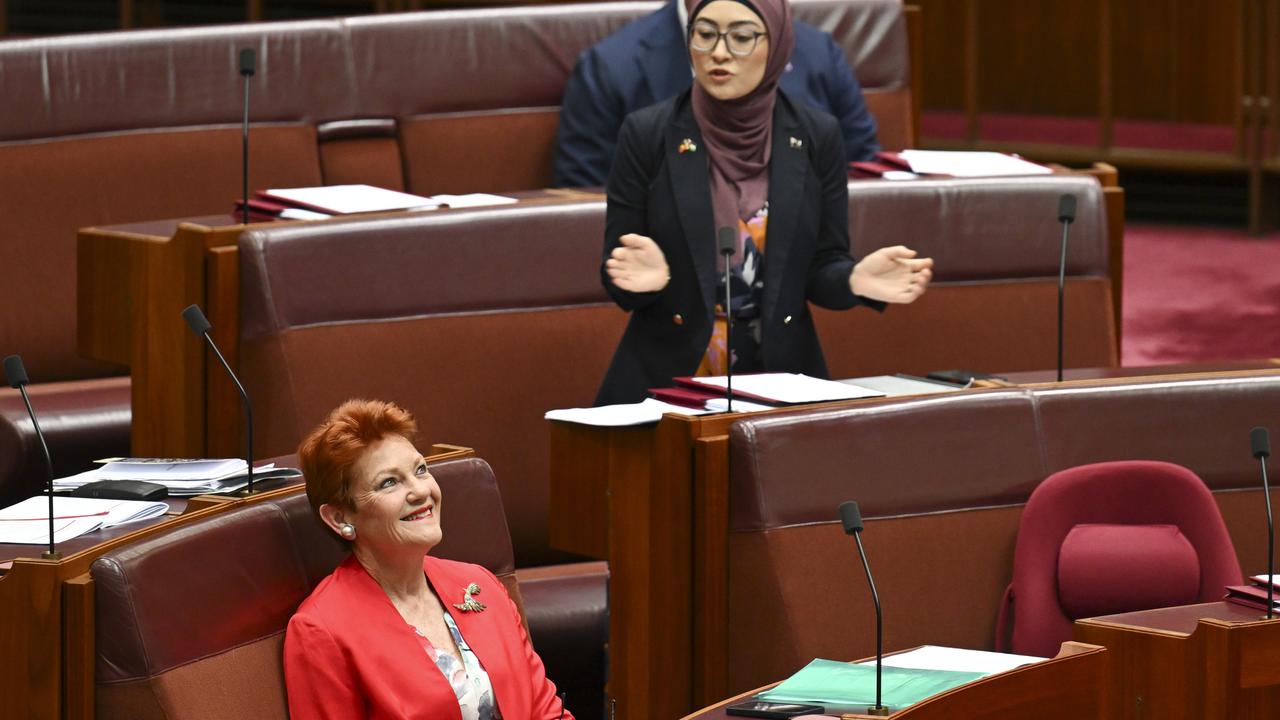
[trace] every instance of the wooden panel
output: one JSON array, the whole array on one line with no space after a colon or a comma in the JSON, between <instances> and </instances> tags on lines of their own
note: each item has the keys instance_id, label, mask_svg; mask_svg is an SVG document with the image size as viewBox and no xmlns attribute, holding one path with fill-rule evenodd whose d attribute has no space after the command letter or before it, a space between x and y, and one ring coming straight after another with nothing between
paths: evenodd
<instances>
[{"instance_id":1,"label":"wooden panel","mask_svg":"<svg viewBox=\"0 0 1280 720\"><path fill-rule=\"evenodd\" d=\"M924 109L947 110L962 110L964 106L964 32L966 3L955 0L912 0L913 4L919 6L923 17L921 25L922 38L923 86L918 90Z\"/></svg>"},{"instance_id":2,"label":"wooden panel","mask_svg":"<svg viewBox=\"0 0 1280 720\"><path fill-rule=\"evenodd\" d=\"M1236 82L1240 69L1239 31L1242 21L1242 0L1164 0L1155 8L1145 3L1113 2L1113 48L1117 61L1115 67L1115 98L1117 116L1127 118L1228 124L1234 122L1236 106Z\"/></svg>"},{"instance_id":3,"label":"wooden panel","mask_svg":"<svg viewBox=\"0 0 1280 720\"><path fill-rule=\"evenodd\" d=\"M614 470L610 464L610 432L569 423L551 422L549 427L550 457L549 514L549 542L555 548L599 559L608 559L608 476Z\"/></svg>"},{"instance_id":4,"label":"wooden panel","mask_svg":"<svg viewBox=\"0 0 1280 720\"><path fill-rule=\"evenodd\" d=\"M206 294L202 305L212 326L210 335L232 367L238 371L240 317L238 247L233 244L209 248L206 258ZM245 452L244 412L241 397L231 379L219 365L210 350L207 360L206 388L205 392L207 437L206 452L209 457L242 457Z\"/></svg>"},{"instance_id":5,"label":"wooden panel","mask_svg":"<svg viewBox=\"0 0 1280 720\"><path fill-rule=\"evenodd\" d=\"M728 574L729 500L728 484L729 472L729 440L727 434L698 438L694 447L694 556L693 579L694 584L693 619L694 644L703 652L695 652L693 693L695 705L707 705L725 696L728 689L727 663L728 639Z\"/></svg>"},{"instance_id":6,"label":"wooden panel","mask_svg":"<svg viewBox=\"0 0 1280 720\"><path fill-rule=\"evenodd\" d=\"M64 720L92 720L95 716L94 693L95 671L95 634L93 581L87 573L67 581L63 585L63 649L65 661L63 669L64 704L63 713Z\"/></svg>"},{"instance_id":7,"label":"wooden panel","mask_svg":"<svg viewBox=\"0 0 1280 720\"><path fill-rule=\"evenodd\" d=\"M978 3L977 34L980 109L985 112L1090 116L1098 111L1097 67L1099 52L1098 33L1099 18L1097 0L1064 3L1057 0L985 0Z\"/></svg>"}]
</instances>

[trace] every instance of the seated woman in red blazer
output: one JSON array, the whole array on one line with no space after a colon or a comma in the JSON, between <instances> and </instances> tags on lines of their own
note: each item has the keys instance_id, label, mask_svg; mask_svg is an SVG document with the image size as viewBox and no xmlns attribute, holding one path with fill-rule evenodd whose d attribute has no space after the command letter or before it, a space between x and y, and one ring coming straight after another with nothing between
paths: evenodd
<instances>
[{"instance_id":1,"label":"seated woman in red blazer","mask_svg":"<svg viewBox=\"0 0 1280 720\"><path fill-rule=\"evenodd\" d=\"M352 555L317 586L289 622L284 649L284 665L290 713L295 720L365 718L472 720L552 720L569 718L528 639L515 606L496 577L481 566L433 558L426 554L441 541L441 491L411 440L417 425L406 411L390 403L353 399L339 407L298 448L308 497L324 524L351 544Z\"/></svg>"}]
</instances>

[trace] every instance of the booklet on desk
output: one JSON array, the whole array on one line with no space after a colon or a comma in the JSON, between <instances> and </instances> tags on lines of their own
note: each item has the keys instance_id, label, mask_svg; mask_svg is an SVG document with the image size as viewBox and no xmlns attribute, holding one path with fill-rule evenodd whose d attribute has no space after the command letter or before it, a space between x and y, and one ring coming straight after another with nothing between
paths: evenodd
<instances>
[{"instance_id":1,"label":"booklet on desk","mask_svg":"<svg viewBox=\"0 0 1280 720\"><path fill-rule=\"evenodd\" d=\"M1040 657L926 645L910 651L885 656L883 662L882 704L897 709L904 708L942 692L978 679L1045 660ZM875 699L875 660L857 664L816 659L787 680L756 697L772 701L815 702L828 706L827 710L872 705Z\"/></svg>"},{"instance_id":2,"label":"booklet on desk","mask_svg":"<svg viewBox=\"0 0 1280 720\"><path fill-rule=\"evenodd\" d=\"M842 400L883 397L885 393L853 384L820 379L796 373L757 373L733 375L733 392L735 401L740 397L760 403L788 405ZM717 397L725 397L728 381L725 376L674 377L675 382L682 386L711 392Z\"/></svg>"},{"instance_id":3,"label":"booklet on desk","mask_svg":"<svg viewBox=\"0 0 1280 720\"><path fill-rule=\"evenodd\" d=\"M54 496L54 543L63 542L95 530L148 519L161 515L168 511L167 503L121 500L110 500ZM0 543L29 544L47 544L49 524L48 497L35 496L0 510Z\"/></svg>"}]
</instances>

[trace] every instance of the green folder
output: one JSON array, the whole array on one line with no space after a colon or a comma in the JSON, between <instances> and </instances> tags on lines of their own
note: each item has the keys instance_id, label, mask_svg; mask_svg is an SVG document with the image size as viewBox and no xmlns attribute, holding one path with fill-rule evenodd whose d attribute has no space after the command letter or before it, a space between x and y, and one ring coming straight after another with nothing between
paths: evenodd
<instances>
[{"instance_id":1,"label":"green folder","mask_svg":"<svg viewBox=\"0 0 1280 720\"><path fill-rule=\"evenodd\" d=\"M864 665L820 659L815 659L794 675L774 688L758 695L761 699L777 702L800 702L827 705L874 705L876 677L874 664ZM989 673L936 670L910 669L884 666L882 677L882 705L898 709L903 708L935 695L983 677Z\"/></svg>"}]
</instances>

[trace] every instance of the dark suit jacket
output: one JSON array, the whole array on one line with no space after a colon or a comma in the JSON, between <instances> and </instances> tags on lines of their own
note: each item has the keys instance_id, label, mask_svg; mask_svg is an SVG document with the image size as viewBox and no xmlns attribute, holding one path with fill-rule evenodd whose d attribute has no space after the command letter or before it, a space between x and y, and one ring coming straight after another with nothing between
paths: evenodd
<instances>
[{"instance_id":1,"label":"dark suit jacket","mask_svg":"<svg viewBox=\"0 0 1280 720\"><path fill-rule=\"evenodd\" d=\"M603 186L612 163L619 130L625 117L632 112L673 97L691 87L692 77L684 35L674 1L654 13L635 21L581 54L568 82L562 103L553 168L553 184L566 187ZM794 22L795 50L779 85L794 97L839 118L848 161L870 159L878 149L875 121L866 108L860 87L842 52L829 35L803 22Z\"/></svg>"},{"instance_id":2,"label":"dark suit jacket","mask_svg":"<svg viewBox=\"0 0 1280 720\"><path fill-rule=\"evenodd\" d=\"M636 233L650 237L662 248L672 279L661 292L635 293L620 290L607 278L602 261L601 278L608 293L631 317L595 402L599 405L640 401L650 387L669 386L672 377L693 374L705 352L712 332L716 281L716 236L710 192L707 152L692 112L689 91L629 116L620 131L617 159L609 179L604 254L606 260L623 234ZM861 303L883 306L853 295L848 282L855 260L849 255L847 175L839 128L834 118L780 93L774 112L767 235L764 263L761 341L763 369L826 377L827 369L806 301L831 309L846 309ZM693 152L678 150L686 138L698 148Z\"/></svg>"},{"instance_id":3,"label":"dark suit jacket","mask_svg":"<svg viewBox=\"0 0 1280 720\"><path fill-rule=\"evenodd\" d=\"M283 650L283 662L291 717L327 720L383 719L462 720L454 690L377 583L352 555L318 585L289 622ZM482 566L428 557L423 562L425 575L491 679L496 703L503 717L555 720L561 717L561 703L527 637L518 612L500 581ZM482 588L476 599L487 606L483 612L462 612L455 607L471 582Z\"/></svg>"}]
</instances>

